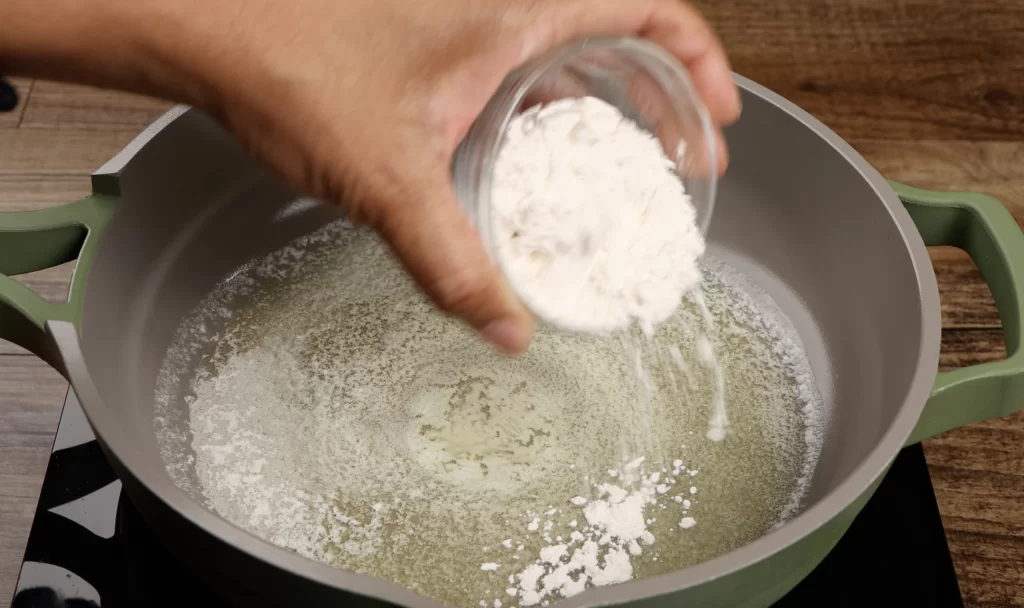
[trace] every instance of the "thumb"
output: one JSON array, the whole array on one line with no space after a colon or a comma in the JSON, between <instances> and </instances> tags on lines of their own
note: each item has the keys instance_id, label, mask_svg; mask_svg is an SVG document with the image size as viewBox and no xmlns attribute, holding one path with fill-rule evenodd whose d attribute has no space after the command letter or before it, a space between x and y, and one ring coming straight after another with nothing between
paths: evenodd
<instances>
[{"instance_id":1,"label":"thumb","mask_svg":"<svg viewBox=\"0 0 1024 608\"><path fill-rule=\"evenodd\" d=\"M391 205L377 224L380 233L415 280L440 309L460 317L502 351L513 354L523 353L531 341L534 328L534 319L509 287L486 251L477 232L459 205L449 180L445 178L430 180L424 187L405 189L419 194L422 198Z\"/></svg>"}]
</instances>

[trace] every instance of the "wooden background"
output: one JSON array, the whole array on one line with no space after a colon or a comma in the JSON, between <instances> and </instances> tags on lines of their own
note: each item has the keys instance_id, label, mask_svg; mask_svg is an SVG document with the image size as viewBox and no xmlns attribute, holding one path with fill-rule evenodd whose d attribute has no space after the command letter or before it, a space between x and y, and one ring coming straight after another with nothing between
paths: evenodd
<instances>
[{"instance_id":1,"label":"wooden background","mask_svg":"<svg viewBox=\"0 0 1024 608\"><path fill-rule=\"evenodd\" d=\"M1020 0L779 0L698 0L698 4L719 31L738 71L794 101L848 139L887 177L925 188L980 191L999 197L1024 223L1024 3ZM926 453L967 606L1024 606L1024 414L956 430L926 443ZM23 104L14 114L0 114L0 211L25 210L69 201L88 193L88 176L168 106L163 102L80 87L18 79ZM67 384L33 356L0 341L0 608L8 607ZM967 256L952 250L934 250L933 257L943 298L943 369L1005 357L999 320L987 288ZM22 280L52 300L63 296L70 267L25 276Z\"/></svg>"}]
</instances>

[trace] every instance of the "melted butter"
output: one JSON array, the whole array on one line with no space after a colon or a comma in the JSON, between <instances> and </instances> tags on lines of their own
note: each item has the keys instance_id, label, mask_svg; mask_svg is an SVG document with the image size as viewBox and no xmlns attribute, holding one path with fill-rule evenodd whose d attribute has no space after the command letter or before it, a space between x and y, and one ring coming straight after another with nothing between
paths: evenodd
<instances>
[{"instance_id":1,"label":"melted butter","mask_svg":"<svg viewBox=\"0 0 1024 608\"><path fill-rule=\"evenodd\" d=\"M645 455L645 468L669 476L677 458L697 475L682 474L646 513L656 543L631 559L638 579L705 561L755 539L798 510L820 448L820 403L797 340L787 332L780 316L724 265L709 259L701 291L715 330L706 333L700 302L688 297L675 318L658 328L653 341L636 334L622 339L564 334L541 328L528 353L515 359L496 354L460 324L437 312L417 291L376 237L339 225L249 267L223 284L180 330L161 379L157 425L168 469L177 482L230 522L311 559L396 582L442 602L469 607L504 596L508 576L530 565L545 545L544 524L551 522L549 536L567 538L585 518L570 498L593 495L592 485L627 459ZM716 369L699 361L697 344L705 334L717 357L730 423L725 439L714 443L705 436L715 415ZM683 515L696 519L693 529L677 526ZM499 563L497 572L480 571L481 563ZM685 513L675 495L691 501Z\"/></svg>"}]
</instances>

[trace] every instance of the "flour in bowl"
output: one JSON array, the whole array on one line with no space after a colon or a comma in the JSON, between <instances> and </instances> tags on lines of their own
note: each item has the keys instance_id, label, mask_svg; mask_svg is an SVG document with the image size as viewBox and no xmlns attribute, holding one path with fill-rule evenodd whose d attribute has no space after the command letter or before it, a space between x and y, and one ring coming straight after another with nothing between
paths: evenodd
<instances>
[{"instance_id":1,"label":"flour in bowl","mask_svg":"<svg viewBox=\"0 0 1024 608\"><path fill-rule=\"evenodd\" d=\"M542 319L564 329L592 333L607 333L638 324L647 336L677 310L684 294L701 281L698 260L705 248L693 205L660 142L613 106L594 97L562 100L532 108L512 120L496 162L491 196L496 253L507 275L522 298Z\"/></svg>"}]
</instances>

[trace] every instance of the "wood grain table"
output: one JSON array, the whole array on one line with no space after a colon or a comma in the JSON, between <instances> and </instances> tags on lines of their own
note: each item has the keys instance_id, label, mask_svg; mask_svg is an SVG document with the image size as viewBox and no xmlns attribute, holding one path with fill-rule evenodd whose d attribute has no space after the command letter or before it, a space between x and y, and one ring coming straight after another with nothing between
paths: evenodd
<instances>
[{"instance_id":1,"label":"wood grain table","mask_svg":"<svg viewBox=\"0 0 1024 608\"><path fill-rule=\"evenodd\" d=\"M999 197L1024 224L1024 7L1020 0L977 0L965 5L953 0L698 0L698 4L720 32L737 71L793 100L846 138L887 177L921 187L944 190L975 190ZM956 430L926 443L926 452L961 586L968 606L1024 606L1024 414ZM16 79L24 103L12 114L0 115L0 211L33 209L69 201L89 193L88 176L168 106L162 101L75 86ZM9 344L0 341L0 608L8 607L67 384L37 359ZM1000 321L987 288L965 253L938 248L932 252L943 304L943 350L941 366L946 369L1005 357ZM50 300L64 297L70 266L20 277Z\"/></svg>"}]
</instances>

